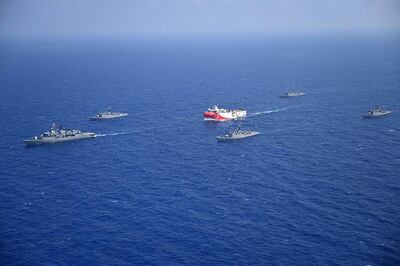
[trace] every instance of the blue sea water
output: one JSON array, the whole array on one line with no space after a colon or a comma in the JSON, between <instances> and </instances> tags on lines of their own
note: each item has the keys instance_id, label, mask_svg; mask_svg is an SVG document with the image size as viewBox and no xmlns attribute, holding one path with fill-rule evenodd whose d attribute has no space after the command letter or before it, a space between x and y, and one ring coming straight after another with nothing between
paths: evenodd
<instances>
[{"instance_id":1,"label":"blue sea water","mask_svg":"<svg viewBox=\"0 0 400 266\"><path fill-rule=\"evenodd\" d=\"M214 38L161 38L46 40L3 40L0 44L0 154L0 265L172 265L185 264L208 265L400 265L400 38L378 37L279 37ZM66 127L94 131L100 136L89 140L28 148L21 141L45 131L54 121ZM202 111L215 104L232 108L245 108L250 115L246 120L216 123L202 121ZM261 131L260 136L228 143L218 143L215 137L238 126ZM103 122L91 122L87 118L110 105L116 110L130 112L126 119ZM377 105L393 110L393 114L380 119L363 120L360 114ZM288 88L306 91L306 96L293 99L282 99L277 96Z\"/></svg>"}]
</instances>

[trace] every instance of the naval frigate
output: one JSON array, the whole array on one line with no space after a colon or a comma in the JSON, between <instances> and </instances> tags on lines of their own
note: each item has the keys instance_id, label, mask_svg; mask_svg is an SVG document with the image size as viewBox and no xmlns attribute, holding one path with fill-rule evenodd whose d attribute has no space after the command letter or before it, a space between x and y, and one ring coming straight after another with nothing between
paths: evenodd
<instances>
[{"instance_id":1,"label":"naval frigate","mask_svg":"<svg viewBox=\"0 0 400 266\"><path fill-rule=\"evenodd\" d=\"M362 115L364 119L365 118L372 118L379 117L390 114L392 111L387 110L378 106L373 109L369 110L367 113Z\"/></svg>"},{"instance_id":2,"label":"naval frigate","mask_svg":"<svg viewBox=\"0 0 400 266\"><path fill-rule=\"evenodd\" d=\"M217 140L220 141L226 141L240 139L255 136L259 134L260 134L260 132L249 130L242 130L239 128L231 132L225 134L221 136L217 136Z\"/></svg>"},{"instance_id":3,"label":"naval frigate","mask_svg":"<svg viewBox=\"0 0 400 266\"><path fill-rule=\"evenodd\" d=\"M94 116L90 117L89 119L92 121L102 120L106 120L118 118L124 117L128 116L128 113L118 112L113 111L112 112L111 107L108 107L106 111L102 112L100 112Z\"/></svg>"},{"instance_id":4,"label":"naval frigate","mask_svg":"<svg viewBox=\"0 0 400 266\"><path fill-rule=\"evenodd\" d=\"M305 93L303 92L291 90L284 93L285 94L280 95L281 98L285 98L296 97L305 95Z\"/></svg>"},{"instance_id":5,"label":"naval frigate","mask_svg":"<svg viewBox=\"0 0 400 266\"><path fill-rule=\"evenodd\" d=\"M34 138L23 140L26 145L49 144L51 144L63 142L77 140L91 138L93 138L97 135L93 132L83 132L79 130L75 129L65 129L60 126L53 124L49 131L45 132L38 136L32 137Z\"/></svg>"}]
</instances>

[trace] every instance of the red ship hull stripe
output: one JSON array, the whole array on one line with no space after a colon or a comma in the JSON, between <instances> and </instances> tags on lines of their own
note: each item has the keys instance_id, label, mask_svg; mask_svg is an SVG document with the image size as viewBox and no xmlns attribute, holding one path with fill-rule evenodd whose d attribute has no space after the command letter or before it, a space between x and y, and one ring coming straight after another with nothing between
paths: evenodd
<instances>
[{"instance_id":1,"label":"red ship hull stripe","mask_svg":"<svg viewBox=\"0 0 400 266\"><path fill-rule=\"evenodd\" d=\"M204 112L204 118L206 118L218 120L226 120L231 118L226 118L217 113L211 112Z\"/></svg>"}]
</instances>

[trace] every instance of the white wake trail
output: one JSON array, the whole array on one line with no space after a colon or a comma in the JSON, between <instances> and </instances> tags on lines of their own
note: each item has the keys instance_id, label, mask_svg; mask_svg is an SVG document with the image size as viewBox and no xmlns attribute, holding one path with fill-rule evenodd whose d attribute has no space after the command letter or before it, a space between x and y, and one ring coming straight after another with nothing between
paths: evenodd
<instances>
[{"instance_id":1,"label":"white wake trail","mask_svg":"<svg viewBox=\"0 0 400 266\"><path fill-rule=\"evenodd\" d=\"M124 135L129 134L133 134L133 131L132 133L122 132L118 132L120 133L116 133L100 134L96 134L96 137L102 137L111 136Z\"/></svg>"},{"instance_id":2,"label":"white wake trail","mask_svg":"<svg viewBox=\"0 0 400 266\"><path fill-rule=\"evenodd\" d=\"M96 137L100 137L115 136L122 135L135 134L139 134L146 131L151 130L153 130L157 127L150 127L150 128L139 130L128 132L118 132L114 133L100 134L96 134Z\"/></svg>"},{"instance_id":3,"label":"white wake trail","mask_svg":"<svg viewBox=\"0 0 400 266\"><path fill-rule=\"evenodd\" d=\"M279 112L287 110L289 108L280 108L282 109L267 110L268 111L257 112L250 115L249 117L258 116L256 115L266 114Z\"/></svg>"}]
</instances>

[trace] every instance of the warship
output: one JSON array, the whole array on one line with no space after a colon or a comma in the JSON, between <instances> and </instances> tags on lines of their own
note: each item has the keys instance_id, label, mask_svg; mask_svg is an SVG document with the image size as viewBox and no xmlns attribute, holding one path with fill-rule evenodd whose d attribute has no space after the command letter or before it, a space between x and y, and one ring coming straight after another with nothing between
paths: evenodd
<instances>
[{"instance_id":1,"label":"warship","mask_svg":"<svg viewBox=\"0 0 400 266\"><path fill-rule=\"evenodd\" d=\"M94 116L89 118L92 121L101 120L105 120L119 118L128 116L128 113L118 112L111 111L111 107L108 107L106 111L102 112L99 113Z\"/></svg>"},{"instance_id":2,"label":"warship","mask_svg":"<svg viewBox=\"0 0 400 266\"><path fill-rule=\"evenodd\" d=\"M260 132L249 130L242 130L240 128L221 136L217 136L217 140L220 141L226 141L240 139L255 136L259 134L260 134Z\"/></svg>"},{"instance_id":3,"label":"warship","mask_svg":"<svg viewBox=\"0 0 400 266\"><path fill-rule=\"evenodd\" d=\"M83 139L92 138L96 137L96 134L92 132L83 132L79 130L75 129L64 129L60 126L53 124L49 131L45 132L38 136L36 136L31 139L23 140L26 145L49 144L51 144L63 142Z\"/></svg>"},{"instance_id":4,"label":"warship","mask_svg":"<svg viewBox=\"0 0 400 266\"><path fill-rule=\"evenodd\" d=\"M390 114L393 111L385 110L385 109L378 106L373 109L368 111L367 113L362 115L364 119L365 118L372 118L379 117Z\"/></svg>"},{"instance_id":5,"label":"warship","mask_svg":"<svg viewBox=\"0 0 400 266\"><path fill-rule=\"evenodd\" d=\"M296 91L290 90L292 91L288 91L281 95L280 96L281 98L285 98L296 97L305 95L305 93L303 92Z\"/></svg>"}]
</instances>

